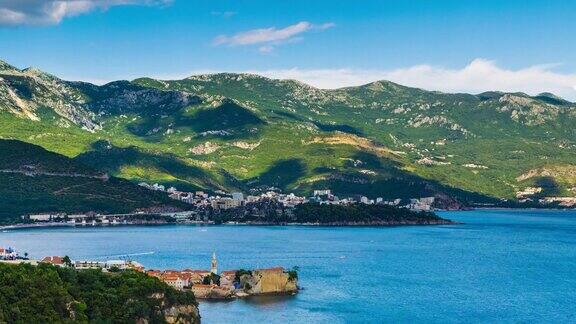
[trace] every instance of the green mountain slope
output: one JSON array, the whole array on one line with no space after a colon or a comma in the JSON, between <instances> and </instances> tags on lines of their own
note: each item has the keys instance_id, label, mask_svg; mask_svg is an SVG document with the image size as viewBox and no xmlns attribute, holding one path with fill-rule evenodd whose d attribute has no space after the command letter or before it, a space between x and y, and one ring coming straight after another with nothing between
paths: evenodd
<instances>
[{"instance_id":1,"label":"green mountain slope","mask_svg":"<svg viewBox=\"0 0 576 324\"><path fill-rule=\"evenodd\" d=\"M103 213L122 213L131 212L139 208L158 206L186 207L171 200L163 194L156 193L143 188L123 179L114 178L69 158L53 153L34 145L14 140L0 140L0 184L0 223L8 222L17 220L19 216L31 213L54 212L63 212L72 213L93 211Z\"/></svg>"},{"instance_id":2,"label":"green mountain slope","mask_svg":"<svg viewBox=\"0 0 576 324\"><path fill-rule=\"evenodd\" d=\"M194 76L183 80L163 81L144 78L132 82L120 81L101 86L64 81L35 70L21 70L5 65L0 70L0 136L34 143L116 176L134 181L160 182L186 189L258 190L272 187L301 192L328 187L341 194L363 193L373 197L402 198L436 195L454 197L467 202L493 201L497 198L514 198L516 191L545 182L553 195L574 195L574 178L568 175L575 169L576 153L576 105L548 94L531 97L525 94L485 93L479 95L439 93L410 88L384 81L356 87L333 90L320 90L295 81L270 79L247 74L221 74ZM549 169L563 171L553 173L537 171Z\"/></svg>"}]
</instances>

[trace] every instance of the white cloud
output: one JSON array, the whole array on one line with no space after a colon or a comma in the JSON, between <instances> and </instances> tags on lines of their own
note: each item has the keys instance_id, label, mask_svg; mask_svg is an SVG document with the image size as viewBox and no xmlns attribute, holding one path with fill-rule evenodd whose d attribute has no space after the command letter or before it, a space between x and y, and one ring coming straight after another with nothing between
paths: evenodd
<instances>
[{"instance_id":1,"label":"white cloud","mask_svg":"<svg viewBox=\"0 0 576 324\"><path fill-rule=\"evenodd\" d=\"M279 29L275 27L249 30L247 31L238 33L231 36L221 35L215 38L213 42L216 46L222 45L239 46L261 44L266 44L259 47L260 52L267 53L271 52L275 46L279 44L292 42L299 39L297 36L304 33L315 29L318 30L325 30L334 27L335 23L325 23L318 26L306 21L302 21L295 24Z\"/></svg>"},{"instance_id":2,"label":"white cloud","mask_svg":"<svg viewBox=\"0 0 576 324\"><path fill-rule=\"evenodd\" d=\"M324 30L332 28L336 26L336 24L332 22L327 22L329 23L325 23L318 26L317 28L321 30Z\"/></svg>"},{"instance_id":3,"label":"white cloud","mask_svg":"<svg viewBox=\"0 0 576 324\"><path fill-rule=\"evenodd\" d=\"M164 5L173 1L171 0L0 0L0 25L41 25L58 24L65 18L80 15L98 9L105 10L113 6L126 5Z\"/></svg>"},{"instance_id":4,"label":"white cloud","mask_svg":"<svg viewBox=\"0 0 576 324\"><path fill-rule=\"evenodd\" d=\"M274 49L274 47L270 45L264 45L258 48L259 52L266 54L271 53Z\"/></svg>"},{"instance_id":5,"label":"white cloud","mask_svg":"<svg viewBox=\"0 0 576 324\"><path fill-rule=\"evenodd\" d=\"M294 79L321 88L336 88L360 85L380 80L389 80L403 85L437 91L450 92L480 93L486 91L523 92L533 95L543 92L550 92L570 100L576 100L576 73L561 73L553 71L553 65L541 65L512 70L499 67L494 61L482 59L476 59L461 69L451 69L428 65L417 65L411 67L387 70L339 69L298 69L264 70L244 71L273 78L284 79Z\"/></svg>"}]
</instances>

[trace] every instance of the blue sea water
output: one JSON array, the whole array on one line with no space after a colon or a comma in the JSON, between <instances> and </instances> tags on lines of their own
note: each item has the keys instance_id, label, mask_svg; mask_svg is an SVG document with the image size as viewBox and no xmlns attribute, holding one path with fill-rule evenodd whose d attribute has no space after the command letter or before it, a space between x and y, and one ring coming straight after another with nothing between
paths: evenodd
<instances>
[{"instance_id":1,"label":"blue sea water","mask_svg":"<svg viewBox=\"0 0 576 324\"><path fill-rule=\"evenodd\" d=\"M217 253L220 270L274 266L299 267L300 284L303 289L297 296L256 298L226 302L200 302L200 310L204 323L382 323L416 322L437 323L487 322L512 323L522 322L576 323L576 211L481 210L462 212L442 212L441 216L465 223L461 225L442 226L380 228L368 227L363 228L231 226L147 226L90 228L63 228L16 230L0 233L0 246L12 246L36 259L48 255L68 255L75 259L119 259L126 255L150 268L168 269L195 268L208 268L212 251Z\"/></svg>"}]
</instances>

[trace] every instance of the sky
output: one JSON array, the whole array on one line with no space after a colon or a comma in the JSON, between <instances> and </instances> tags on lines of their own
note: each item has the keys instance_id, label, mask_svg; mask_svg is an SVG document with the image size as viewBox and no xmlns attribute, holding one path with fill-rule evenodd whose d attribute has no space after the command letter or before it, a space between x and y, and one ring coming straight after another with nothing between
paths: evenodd
<instances>
[{"instance_id":1,"label":"sky","mask_svg":"<svg viewBox=\"0 0 576 324\"><path fill-rule=\"evenodd\" d=\"M395 0L289 0L55 0L0 0L0 59L20 68L33 66L68 80L82 80L100 84L114 80L146 76L164 79L179 79L195 74L221 72L249 72L276 78L296 79L321 88L333 88L357 85L383 79L430 90L477 93L492 90L525 92L531 94L551 92L576 102L576 1L568 0L541 1L519 0Z\"/></svg>"}]
</instances>

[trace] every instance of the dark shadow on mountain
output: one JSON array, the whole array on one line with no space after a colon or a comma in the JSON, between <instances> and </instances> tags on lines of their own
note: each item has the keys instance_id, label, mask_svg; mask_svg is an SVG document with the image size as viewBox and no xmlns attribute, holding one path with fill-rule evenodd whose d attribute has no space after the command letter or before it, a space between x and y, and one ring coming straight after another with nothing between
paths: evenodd
<instances>
[{"instance_id":1,"label":"dark shadow on mountain","mask_svg":"<svg viewBox=\"0 0 576 324\"><path fill-rule=\"evenodd\" d=\"M310 122L310 120L301 117L292 113L284 111L279 111L276 110L272 111L274 114L280 116L275 118L288 119L290 119L294 121L305 122Z\"/></svg>"},{"instance_id":2,"label":"dark shadow on mountain","mask_svg":"<svg viewBox=\"0 0 576 324\"><path fill-rule=\"evenodd\" d=\"M289 159L275 162L269 169L258 177L253 179L248 179L246 183L256 183L261 186L273 186L285 190L289 186L306 174L306 167L303 161L299 159Z\"/></svg>"},{"instance_id":3,"label":"dark shadow on mountain","mask_svg":"<svg viewBox=\"0 0 576 324\"><path fill-rule=\"evenodd\" d=\"M388 200L400 198L406 201L411 198L430 197L436 197L441 203L441 208L451 209L466 206L473 206L484 204L488 206L498 206L503 202L498 199L477 193L454 188L443 185L433 180L429 180L399 172L393 175L374 178L367 175L355 172L338 172L330 175L325 179L298 188L309 192L318 188L330 188L337 194L346 196L363 195L373 198L381 197Z\"/></svg>"},{"instance_id":4,"label":"dark shadow on mountain","mask_svg":"<svg viewBox=\"0 0 576 324\"><path fill-rule=\"evenodd\" d=\"M346 161L346 166L352 166L356 167L359 166L363 168L376 169L383 169L389 171L397 171L401 165L398 161L388 158L382 158L373 153L368 152L364 151L360 151L352 156L352 161ZM360 165L353 165L358 164L360 161Z\"/></svg>"},{"instance_id":5,"label":"dark shadow on mountain","mask_svg":"<svg viewBox=\"0 0 576 324\"><path fill-rule=\"evenodd\" d=\"M321 130L326 132L330 132L337 131L351 134L359 136L364 136L363 132L357 128L348 125L340 124L333 125L331 124L325 124L318 122L314 122L315 125Z\"/></svg>"},{"instance_id":6,"label":"dark shadow on mountain","mask_svg":"<svg viewBox=\"0 0 576 324\"><path fill-rule=\"evenodd\" d=\"M219 188L218 182L209 174L200 168L186 164L173 155L167 154L158 155L144 152L135 147L120 148L111 145L105 141L99 141L92 144L92 150L78 156L74 159L89 166L97 167L113 174L117 173L125 166L133 166L147 168L153 168L172 175L183 181L167 182L164 184L177 185L178 189L196 190L202 188L193 184L196 183L208 187Z\"/></svg>"},{"instance_id":7,"label":"dark shadow on mountain","mask_svg":"<svg viewBox=\"0 0 576 324\"><path fill-rule=\"evenodd\" d=\"M359 136L364 136L364 133L359 129L355 127L349 125L343 124L329 124L323 123L319 121L313 121L303 118L291 113L282 111L274 111L275 114L295 121L302 122L308 122L312 123L321 130L327 132L332 132L337 131L351 134Z\"/></svg>"},{"instance_id":8,"label":"dark shadow on mountain","mask_svg":"<svg viewBox=\"0 0 576 324\"><path fill-rule=\"evenodd\" d=\"M30 174L18 173L0 173L0 183L9 184L0 188L0 223L18 221L20 215L48 212L56 212L75 213L91 211L101 213L123 213L132 212L138 208L157 206L170 206L184 209L190 207L183 203L172 200L164 194L148 190L124 179L105 176L98 165L89 166L76 159L72 159L32 144L14 140L0 140L0 168L5 169L26 171ZM46 175L45 172L65 175Z\"/></svg>"},{"instance_id":9,"label":"dark shadow on mountain","mask_svg":"<svg viewBox=\"0 0 576 324\"><path fill-rule=\"evenodd\" d=\"M533 97L533 98L544 102L550 104L558 106L568 106L572 104L572 103L566 100L556 96L550 93L543 93Z\"/></svg>"},{"instance_id":10,"label":"dark shadow on mountain","mask_svg":"<svg viewBox=\"0 0 576 324\"><path fill-rule=\"evenodd\" d=\"M544 177L539 177L535 179L534 183L536 187L541 187L542 191L538 194L538 197L551 196L556 196L560 195L561 191L559 184L556 181L553 177L547 176L542 176Z\"/></svg>"},{"instance_id":11,"label":"dark shadow on mountain","mask_svg":"<svg viewBox=\"0 0 576 324\"><path fill-rule=\"evenodd\" d=\"M338 169L322 166L321 166L313 169L313 172L316 173L327 173L334 172Z\"/></svg>"},{"instance_id":12,"label":"dark shadow on mountain","mask_svg":"<svg viewBox=\"0 0 576 324\"><path fill-rule=\"evenodd\" d=\"M186 119L183 118L177 125L183 125L190 126L195 132L203 132L212 130L227 129L245 129L253 126L262 125L266 123L255 114L249 110L231 101L226 101L217 108L203 109L197 112L193 117Z\"/></svg>"},{"instance_id":13,"label":"dark shadow on mountain","mask_svg":"<svg viewBox=\"0 0 576 324\"><path fill-rule=\"evenodd\" d=\"M373 198L381 197L385 199L394 199L399 198L405 200L412 198L429 197L436 197L445 208L455 208L463 206L472 206L479 203L497 205L501 203L499 199L447 186L436 181L423 178L401 169L402 165L399 161L380 157L370 152L359 151L344 162L344 169L337 169L318 167L314 169L314 173L324 175L323 180L303 185L297 189L308 192L320 188L330 188L337 194L346 196L363 195ZM359 171L368 169L376 174L366 174Z\"/></svg>"},{"instance_id":14,"label":"dark shadow on mountain","mask_svg":"<svg viewBox=\"0 0 576 324\"><path fill-rule=\"evenodd\" d=\"M476 96L479 100L483 101L492 100L496 100L503 96L504 93L495 91L486 91L488 92L484 92L477 95Z\"/></svg>"},{"instance_id":15,"label":"dark shadow on mountain","mask_svg":"<svg viewBox=\"0 0 576 324\"><path fill-rule=\"evenodd\" d=\"M243 182L239 180L230 173L227 171L223 169L222 169L218 172L221 177L224 188L234 188L237 190L245 192L249 191L250 188Z\"/></svg>"},{"instance_id":16,"label":"dark shadow on mountain","mask_svg":"<svg viewBox=\"0 0 576 324\"><path fill-rule=\"evenodd\" d=\"M25 99L29 100L33 100L33 93L32 84L29 78L22 76L12 76L3 80L8 84L8 86L13 88L18 96ZM36 86L41 86L39 85L35 83Z\"/></svg>"},{"instance_id":17,"label":"dark shadow on mountain","mask_svg":"<svg viewBox=\"0 0 576 324\"><path fill-rule=\"evenodd\" d=\"M183 108L169 115L160 115L156 114L144 116L138 122L132 123L127 126L127 130L136 135L150 141L161 141L167 129L180 129L185 128L190 129L197 133L209 132L202 137L208 138L217 136L232 139L248 138L256 136L259 132L258 126L264 125L265 121L251 111L231 101L226 101L216 108L199 108L193 115L188 115ZM220 132L212 135L210 132Z\"/></svg>"}]
</instances>

